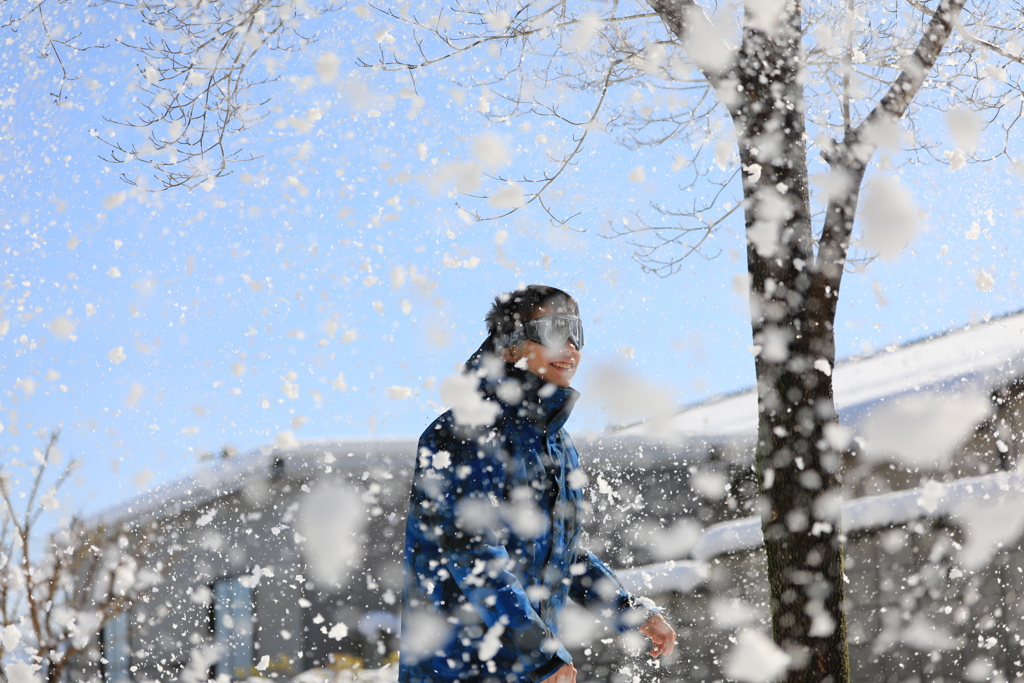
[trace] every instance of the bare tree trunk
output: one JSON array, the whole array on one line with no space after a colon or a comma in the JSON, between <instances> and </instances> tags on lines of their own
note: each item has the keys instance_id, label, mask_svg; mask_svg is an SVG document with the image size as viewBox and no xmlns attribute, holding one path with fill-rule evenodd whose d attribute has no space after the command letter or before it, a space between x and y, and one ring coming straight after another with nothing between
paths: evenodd
<instances>
[{"instance_id":1,"label":"bare tree trunk","mask_svg":"<svg viewBox=\"0 0 1024 683\"><path fill-rule=\"evenodd\" d=\"M814 249L810 212L801 69L801 13L794 3L777 27L746 27L737 61L740 100L730 108L737 130L742 165L754 344L760 348L755 360L759 410L756 458L764 504L762 520L770 589L773 638L793 659L787 678L791 683L847 683L850 677L844 602L843 547L839 513L839 453L826 436L826 426L836 422L830 370L834 361L834 299L814 297Z\"/></svg>"},{"instance_id":2,"label":"bare tree trunk","mask_svg":"<svg viewBox=\"0 0 1024 683\"><path fill-rule=\"evenodd\" d=\"M762 523L768 568L773 637L793 658L787 679L791 683L848 683L850 674L845 607L839 470L843 440L829 430L838 425L833 396L831 374L835 359L834 327L838 297L861 187L875 144L866 133L876 125L898 122L919 90L951 33L966 0L941 0L906 66L869 116L854 128L847 115L845 136L824 157L845 187L829 199L816 255L810 215L802 76L802 20L799 0L789 0L775 25L762 26L766 18L747 15L740 47L732 64L699 66L710 84L723 95L736 127L741 161L751 294L752 334L758 353L755 360L759 408L756 460L764 503ZM683 46L709 20L695 0L647 0Z\"/></svg>"}]
</instances>

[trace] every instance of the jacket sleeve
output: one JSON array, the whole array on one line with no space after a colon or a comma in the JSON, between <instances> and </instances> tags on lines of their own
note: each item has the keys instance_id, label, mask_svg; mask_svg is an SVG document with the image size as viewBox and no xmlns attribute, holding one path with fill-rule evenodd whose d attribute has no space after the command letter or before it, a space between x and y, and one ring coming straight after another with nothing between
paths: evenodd
<instances>
[{"instance_id":1,"label":"jacket sleeve","mask_svg":"<svg viewBox=\"0 0 1024 683\"><path fill-rule=\"evenodd\" d=\"M620 632L639 628L650 615L662 612L650 599L635 597L628 593L611 569L591 552L577 549L575 562L572 566L572 581L570 587L570 597L596 615L603 621Z\"/></svg>"},{"instance_id":2,"label":"jacket sleeve","mask_svg":"<svg viewBox=\"0 0 1024 683\"><path fill-rule=\"evenodd\" d=\"M532 680L538 681L552 674L561 666L573 660L531 605L523 586L509 568L511 564L505 544L508 534L503 515L505 468L499 437L493 433L476 438L454 439L439 433L438 438L420 441L420 459L429 459L430 465L427 475L434 481L433 529L445 560L445 568L461 592L478 613L488 628L480 648L481 660L489 659L484 650L499 643L514 654Z\"/></svg>"}]
</instances>

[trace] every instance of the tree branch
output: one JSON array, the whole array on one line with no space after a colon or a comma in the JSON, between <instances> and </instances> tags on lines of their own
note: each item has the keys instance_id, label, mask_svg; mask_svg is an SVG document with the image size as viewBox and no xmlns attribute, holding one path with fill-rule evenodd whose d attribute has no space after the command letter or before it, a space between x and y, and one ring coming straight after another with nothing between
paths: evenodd
<instances>
[{"instance_id":1,"label":"tree branch","mask_svg":"<svg viewBox=\"0 0 1024 683\"><path fill-rule=\"evenodd\" d=\"M908 63L876 107L854 132L857 143L864 143L864 133L872 127L887 120L896 121L903 117L909 105L917 95L950 36L957 18L966 3L966 0L942 0L925 29L922 37L914 52L908 59ZM877 146L869 142L871 154ZM871 157L869 153L864 161Z\"/></svg>"},{"instance_id":2,"label":"tree branch","mask_svg":"<svg viewBox=\"0 0 1024 683\"><path fill-rule=\"evenodd\" d=\"M612 61L608 66L603 82L600 96L592 114L584 121L577 124L564 119L569 123L581 127L583 131L577 140L574 149L560 161L556 171L543 179L541 187L530 195L529 199L524 203L498 215L486 217L473 213L477 221L502 219L537 200L549 217L558 225L563 225L573 218L561 219L555 216L543 201L542 196L546 189L551 186L571 164L581 151L588 136L602 109L612 82L612 76L616 68L622 61L617 59Z\"/></svg>"},{"instance_id":3,"label":"tree branch","mask_svg":"<svg viewBox=\"0 0 1024 683\"><path fill-rule=\"evenodd\" d=\"M711 85L717 89L732 73L735 68L735 59L730 59L722 64L717 64L691 53L689 49L696 31L702 30L707 32L703 39L716 41L715 50L735 55L736 50L723 41L713 38L712 23L703 8L696 4L695 0L647 0L669 30L687 50L691 59Z\"/></svg>"},{"instance_id":4,"label":"tree branch","mask_svg":"<svg viewBox=\"0 0 1024 683\"><path fill-rule=\"evenodd\" d=\"M1020 64L1024 65L1024 58L1018 55L1014 55L1006 50L990 42L979 38L965 28L962 22L956 21L954 24L955 29L963 38L969 42L985 48L1005 58ZM935 18L936 12L917 0L908 0L910 5L924 14Z\"/></svg>"},{"instance_id":5,"label":"tree branch","mask_svg":"<svg viewBox=\"0 0 1024 683\"><path fill-rule=\"evenodd\" d=\"M808 305L816 310L814 317L821 320L834 320L845 263L852 235L860 190L868 162L878 146L872 128L889 122L894 123L903 117L933 68L938 57L948 41L966 0L942 0L932 17L908 63L878 104L860 124L845 135L843 141L823 154L839 187L833 188L829 199L815 261Z\"/></svg>"}]
</instances>

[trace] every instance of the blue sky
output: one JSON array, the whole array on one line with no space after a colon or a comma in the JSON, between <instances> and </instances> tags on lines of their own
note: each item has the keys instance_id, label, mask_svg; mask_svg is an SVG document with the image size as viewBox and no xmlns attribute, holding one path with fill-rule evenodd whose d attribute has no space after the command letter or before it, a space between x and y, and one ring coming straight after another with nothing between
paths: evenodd
<instances>
[{"instance_id":1,"label":"blue sky","mask_svg":"<svg viewBox=\"0 0 1024 683\"><path fill-rule=\"evenodd\" d=\"M486 202L458 197L444 167L479 159L480 142L500 140L511 163L534 163L537 157L516 151L536 139L537 131L483 120L471 95L460 103L444 82L419 81L427 104L412 118L398 80L354 67L354 56L372 49L373 41L348 14L322 40L280 67L287 77L266 90L274 99L266 119L247 135L247 146L263 156L207 189L147 193L126 186L100 157L106 150L90 132L127 134L102 120L132 107L127 75L133 60L111 50L78 63L86 77L71 93L72 107L56 108L50 96L54 74L32 56L16 61L18 46L3 48L19 83L8 87L2 113L0 305L7 331L0 339L0 458L27 459L49 429L62 428L61 449L85 465L67 489L68 509L93 510L195 469L203 453L215 453L226 443L244 451L271 442L284 431L301 438L417 435L442 407L437 387L482 340L482 317L494 295L526 282L560 285L580 298L588 341L578 383L584 396L569 427L596 431L615 421L587 391L602 368L615 367L671 395L680 406L753 384L746 296L735 291L734 278L745 271L739 214L710 243L715 259L689 258L679 273L665 279L642 271L625 241L605 238L604 226L655 199L671 203L683 179L670 169L676 148L628 150L607 135L593 134L586 155L560 186L560 206L580 214L570 228L555 228L533 207L496 222L466 222L457 204L486 212ZM864 354L1020 308L1021 179L1004 160L954 171L942 165L905 165L894 171L920 211L921 229L895 261L875 263L845 278L837 322L839 357ZM329 84L317 79L312 64L327 51L341 58L341 75ZM990 291L980 291L975 279L981 268L995 278Z\"/></svg>"}]
</instances>

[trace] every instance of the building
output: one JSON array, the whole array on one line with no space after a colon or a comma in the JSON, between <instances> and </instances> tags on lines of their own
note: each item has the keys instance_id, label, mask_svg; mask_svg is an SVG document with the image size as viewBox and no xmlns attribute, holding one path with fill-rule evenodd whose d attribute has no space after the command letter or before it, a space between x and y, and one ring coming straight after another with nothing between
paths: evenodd
<instances>
[{"instance_id":1,"label":"building","mask_svg":"<svg viewBox=\"0 0 1024 683\"><path fill-rule=\"evenodd\" d=\"M268 447L217 461L186 478L96 516L95 523L154 518L165 534L160 556L151 558L166 579L151 596L104 628L92 657L80 661L74 681L100 674L106 681L181 680L211 673L237 680L253 674L286 678L311 668L361 664L374 669L395 660L404 514L415 449L414 439L304 442L291 449ZM996 500L1013 520L1021 487L1015 469L1022 437L1021 401L1024 372L1024 314L1016 314L836 365L833 372L837 408L850 441L845 467L851 589L850 626L861 680L888 680L881 673L916 661L947 682L973 662L1012 681L1020 647L1004 629L1017 622L1017 598L1024 590L1014 526L995 551L998 576L983 565L966 570L959 550L977 537L965 524L972 506L984 511ZM589 477L590 543L638 592L659 595L680 621L680 653L665 671L649 669L630 656L631 643L614 637L577 612L568 614L567 636L590 681L657 677L718 680L724 665L722 645L731 629L764 622L766 611L758 522L750 516L756 502L752 463L757 398L749 391L682 409L663 425L637 424L576 441ZM979 613L961 618L958 605L971 597L1006 616L987 630L1000 630L993 652L976 654L972 642L988 643ZM943 655L959 643L962 656Z\"/></svg>"},{"instance_id":2,"label":"building","mask_svg":"<svg viewBox=\"0 0 1024 683\"><path fill-rule=\"evenodd\" d=\"M95 516L92 523L109 525L129 519L158 519L163 535L160 554L149 563L159 567L164 579L146 603L139 603L105 629L99 640L103 658L82 664L79 675L98 669L106 680L174 680L200 660L215 675L225 674L233 681L258 672L254 667L264 657L270 658L263 673L294 674L310 668L359 662L370 667L382 665L396 651L394 614L400 597L401 505L408 493L408 473L415 442L395 441L308 443L286 451L268 448L219 460L185 478Z\"/></svg>"}]
</instances>

